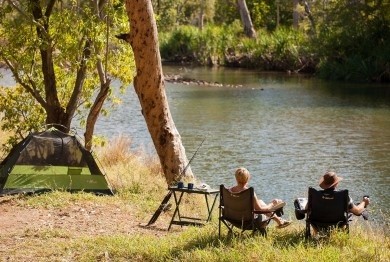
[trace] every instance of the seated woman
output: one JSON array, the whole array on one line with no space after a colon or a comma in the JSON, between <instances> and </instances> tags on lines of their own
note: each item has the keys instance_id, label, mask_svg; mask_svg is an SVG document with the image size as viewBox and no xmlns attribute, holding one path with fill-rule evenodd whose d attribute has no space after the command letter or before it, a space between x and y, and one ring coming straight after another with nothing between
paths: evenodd
<instances>
[{"instance_id":1,"label":"seated woman","mask_svg":"<svg viewBox=\"0 0 390 262\"><path fill-rule=\"evenodd\" d=\"M236 170L235 175L236 180L237 184L229 189L231 193L238 193L249 188L248 184L250 177L250 172L245 168L241 167ZM284 202L279 199L274 199L270 204L265 204L262 200L257 198L256 193L253 198L254 202L254 209L258 211L274 211L275 206L279 205ZM288 221L274 214L271 218L278 224L277 228L282 228L286 227L291 224L291 221ZM266 216L270 217L271 213L267 215L258 215L256 219L261 225L266 226L265 220L267 220Z\"/></svg>"}]
</instances>

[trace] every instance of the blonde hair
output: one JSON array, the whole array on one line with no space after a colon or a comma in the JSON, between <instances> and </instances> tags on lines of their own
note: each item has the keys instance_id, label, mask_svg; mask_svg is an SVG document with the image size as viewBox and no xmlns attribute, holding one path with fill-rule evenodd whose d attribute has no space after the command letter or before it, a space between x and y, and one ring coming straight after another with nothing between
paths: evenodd
<instances>
[{"instance_id":1,"label":"blonde hair","mask_svg":"<svg viewBox=\"0 0 390 262\"><path fill-rule=\"evenodd\" d=\"M235 177L238 184L243 185L244 185L248 182L250 178L250 174L248 170L245 168L241 167L237 169L235 173Z\"/></svg>"}]
</instances>

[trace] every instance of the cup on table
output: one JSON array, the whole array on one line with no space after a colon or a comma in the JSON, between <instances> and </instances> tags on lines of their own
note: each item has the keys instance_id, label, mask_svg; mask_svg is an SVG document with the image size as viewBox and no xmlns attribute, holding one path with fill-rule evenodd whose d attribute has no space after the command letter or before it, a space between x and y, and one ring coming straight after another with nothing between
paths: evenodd
<instances>
[{"instance_id":1,"label":"cup on table","mask_svg":"<svg viewBox=\"0 0 390 262\"><path fill-rule=\"evenodd\" d=\"M184 183L182 182L178 182L177 184L177 188L183 188L184 187Z\"/></svg>"},{"instance_id":2,"label":"cup on table","mask_svg":"<svg viewBox=\"0 0 390 262\"><path fill-rule=\"evenodd\" d=\"M188 189L192 190L194 188L194 184L192 183L188 183Z\"/></svg>"}]
</instances>

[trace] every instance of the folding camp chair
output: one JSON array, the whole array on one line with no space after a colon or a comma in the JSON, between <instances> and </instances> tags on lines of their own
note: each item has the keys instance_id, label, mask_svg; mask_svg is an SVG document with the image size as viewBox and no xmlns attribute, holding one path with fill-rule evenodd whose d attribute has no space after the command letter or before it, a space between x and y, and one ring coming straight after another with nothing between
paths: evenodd
<instances>
[{"instance_id":1,"label":"folding camp chair","mask_svg":"<svg viewBox=\"0 0 390 262\"><path fill-rule=\"evenodd\" d=\"M341 190L337 191L333 190L317 190L309 186L307 208L305 238L309 238L311 234L310 230L312 226L318 233L328 233L331 229L336 228L344 229L349 233L349 218L348 207L350 199L349 197L348 190Z\"/></svg>"},{"instance_id":2,"label":"folding camp chair","mask_svg":"<svg viewBox=\"0 0 390 262\"><path fill-rule=\"evenodd\" d=\"M263 236L267 236L266 227L269 223L272 216L276 211L270 213L269 211L255 211L253 201L254 195L254 191L253 186L247 189L238 193L233 193L228 190L224 185L220 185L220 194L219 217L219 238L221 235L221 224L224 224L228 229L228 234L235 234L234 228L240 229L242 234L245 230L251 230L253 235L254 234L259 231ZM264 221L260 223L256 220L256 215L266 214L270 214L269 218ZM279 209L278 212L282 212Z\"/></svg>"}]
</instances>

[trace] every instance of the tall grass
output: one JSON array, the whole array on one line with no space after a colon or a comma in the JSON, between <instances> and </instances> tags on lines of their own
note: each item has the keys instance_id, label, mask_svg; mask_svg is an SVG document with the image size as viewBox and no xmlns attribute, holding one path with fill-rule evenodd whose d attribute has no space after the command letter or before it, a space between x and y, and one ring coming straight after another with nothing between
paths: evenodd
<instances>
[{"instance_id":1,"label":"tall grass","mask_svg":"<svg viewBox=\"0 0 390 262\"><path fill-rule=\"evenodd\" d=\"M358 228L348 235L341 232L334 233L327 240L317 241L312 240L307 242L303 240L302 228L296 227L282 230L270 229L267 238L259 236L250 236L231 238L223 237L218 240L217 224L213 223L201 228L190 227L180 232L167 234L162 236L155 236L151 234L114 234L107 236L83 236L76 238L71 238L64 232L41 232L33 237L26 233L24 242L17 243L21 254L27 248L32 256L37 256L40 261L149 261L317 261L321 262L338 261L365 261L386 262L390 260L389 238L378 232L371 235L366 234Z\"/></svg>"},{"instance_id":2,"label":"tall grass","mask_svg":"<svg viewBox=\"0 0 390 262\"><path fill-rule=\"evenodd\" d=\"M194 62L203 65L212 63L212 60L224 60L224 54L229 47L234 46L238 43L236 36L240 29L239 24L234 24L228 27L207 26L202 30L192 26L181 26L170 32L160 32L160 49L162 58L166 60L175 61Z\"/></svg>"},{"instance_id":3,"label":"tall grass","mask_svg":"<svg viewBox=\"0 0 390 262\"><path fill-rule=\"evenodd\" d=\"M265 30L258 30L258 39L251 39L243 36L240 23L233 23L232 25L220 27L209 25L202 30L191 26L180 26L173 31L168 33L160 33L160 48L162 57L167 60L180 61L189 61L204 65L207 64L216 64L230 66L235 66L267 70L290 71L295 71L314 67L314 61L308 48L308 39L302 32L285 28L281 28L271 33Z\"/></svg>"}]
</instances>

